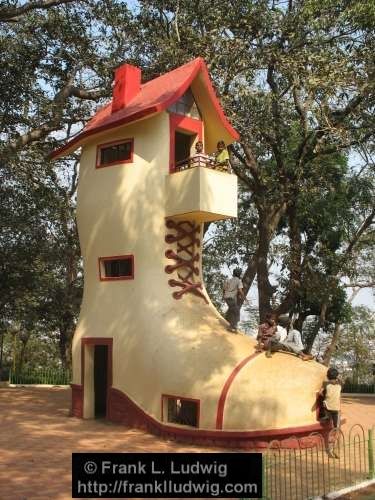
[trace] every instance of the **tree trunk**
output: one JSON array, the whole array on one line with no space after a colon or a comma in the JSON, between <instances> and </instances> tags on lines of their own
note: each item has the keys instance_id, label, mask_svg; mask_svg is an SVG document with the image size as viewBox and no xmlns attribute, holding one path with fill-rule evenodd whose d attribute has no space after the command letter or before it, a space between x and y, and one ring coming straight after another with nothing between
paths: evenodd
<instances>
[{"instance_id":1,"label":"tree trunk","mask_svg":"<svg viewBox=\"0 0 375 500\"><path fill-rule=\"evenodd\" d=\"M267 313L271 310L271 301L273 293L273 289L269 281L268 257L270 242L270 224L266 217L260 217L258 225L259 243L257 255L257 274L258 296L260 321L263 322Z\"/></svg>"},{"instance_id":2,"label":"tree trunk","mask_svg":"<svg viewBox=\"0 0 375 500\"><path fill-rule=\"evenodd\" d=\"M322 303L319 318L316 327L312 333L307 337L305 351L310 354L316 337L318 335L320 328L324 325L326 316L327 309L328 305L326 301Z\"/></svg>"},{"instance_id":3,"label":"tree trunk","mask_svg":"<svg viewBox=\"0 0 375 500\"><path fill-rule=\"evenodd\" d=\"M244 288L244 292L245 296L247 295L250 288L251 287L257 272L257 259L258 249L257 249L256 253L248 263L248 265L242 278L242 280ZM243 302L241 299L239 302L240 307L242 306Z\"/></svg>"},{"instance_id":4,"label":"tree trunk","mask_svg":"<svg viewBox=\"0 0 375 500\"><path fill-rule=\"evenodd\" d=\"M0 335L1 335L0 346L0 382L2 379L2 375L3 359L3 355L4 339L5 333L3 330Z\"/></svg>"},{"instance_id":5,"label":"tree trunk","mask_svg":"<svg viewBox=\"0 0 375 500\"><path fill-rule=\"evenodd\" d=\"M285 213L287 206L285 202L277 206L270 205L265 202L263 209L263 204L258 205L259 220L258 223L258 233L259 241L257 253L257 273L258 295L260 322L264 321L266 314L272 310L271 303L272 297L274 293L274 289L269 282L269 271L268 260L270 244L272 237L278 226L281 218Z\"/></svg>"},{"instance_id":6,"label":"tree trunk","mask_svg":"<svg viewBox=\"0 0 375 500\"><path fill-rule=\"evenodd\" d=\"M60 326L59 331L59 350L61 363L64 370L71 370L71 353L70 355L71 350L72 330L71 330L65 326Z\"/></svg>"},{"instance_id":7,"label":"tree trunk","mask_svg":"<svg viewBox=\"0 0 375 500\"><path fill-rule=\"evenodd\" d=\"M303 329L303 325L308 315L308 313L302 312L300 312L297 318L294 323L294 328L300 332L302 333Z\"/></svg>"},{"instance_id":8,"label":"tree trunk","mask_svg":"<svg viewBox=\"0 0 375 500\"><path fill-rule=\"evenodd\" d=\"M16 365L16 369L19 374L22 370L24 362L26 349L29 338L27 338L21 340L21 349L20 349Z\"/></svg>"},{"instance_id":9,"label":"tree trunk","mask_svg":"<svg viewBox=\"0 0 375 500\"><path fill-rule=\"evenodd\" d=\"M338 321L335 324L334 332L330 343L327 347L324 353L323 358L323 363L325 366L329 366L331 358L336 347L341 333L341 325Z\"/></svg>"},{"instance_id":10,"label":"tree trunk","mask_svg":"<svg viewBox=\"0 0 375 500\"><path fill-rule=\"evenodd\" d=\"M295 204L292 204L287 211L289 222L289 239L290 251L289 280L288 289L285 297L276 310L277 315L293 312L301 284L302 262L302 253L301 232L297 218L297 209Z\"/></svg>"},{"instance_id":11,"label":"tree trunk","mask_svg":"<svg viewBox=\"0 0 375 500\"><path fill-rule=\"evenodd\" d=\"M64 369L71 370L71 343L75 327L74 308L73 304L76 299L75 295L74 284L77 277L77 270L79 257L76 246L76 241L78 237L77 229L70 206L70 200L67 192L66 195L65 205L61 211L61 219L64 226L64 231L67 241L66 256L65 279L65 287L59 329L59 349L61 362ZM69 221L74 221L73 229L69 227ZM70 192L74 192L73 187Z\"/></svg>"}]
</instances>

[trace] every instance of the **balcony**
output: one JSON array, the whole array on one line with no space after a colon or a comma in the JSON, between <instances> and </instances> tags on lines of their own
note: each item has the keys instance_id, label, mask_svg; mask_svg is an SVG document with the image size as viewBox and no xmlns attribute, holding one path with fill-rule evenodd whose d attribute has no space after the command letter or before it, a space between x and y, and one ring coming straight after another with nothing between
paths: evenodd
<instances>
[{"instance_id":1,"label":"balcony","mask_svg":"<svg viewBox=\"0 0 375 500\"><path fill-rule=\"evenodd\" d=\"M199 222L205 222L237 217L237 176L229 173L227 167L216 168L210 161L199 158L195 158L176 164L176 171L166 177L166 216L180 219L195 220Z\"/></svg>"},{"instance_id":2,"label":"balcony","mask_svg":"<svg viewBox=\"0 0 375 500\"><path fill-rule=\"evenodd\" d=\"M197 154L190 158L176 163L175 171L178 172L186 170L192 168L201 167L210 168L215 170L224 172L231 173L231 170L230 166L223 166L225 165L220 166L216 165L214 158L204 154Z\"/></svg>"}]
</instances>

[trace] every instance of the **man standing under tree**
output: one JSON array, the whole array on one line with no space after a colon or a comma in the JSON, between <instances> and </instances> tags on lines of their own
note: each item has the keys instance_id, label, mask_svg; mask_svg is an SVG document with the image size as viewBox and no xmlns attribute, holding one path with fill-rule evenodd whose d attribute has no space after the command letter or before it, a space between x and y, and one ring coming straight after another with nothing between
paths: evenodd
<instances>
[{"instance_id":1,"label":"man standing under tree","mask_svg":"<svg viewBox=\"0 0 375 500\"><path fill-rule=\"evenodd\" d=\"M225 281L223 289L223 297L229 307L226 313L225 318L230 324L229 331L236 333L237 331L237 325L239 321L240 317L240 308L238 302L238 298L245 300L245 296L243 290L243 285L241 279L241 269L237 268L233 271L233 277Z\"/></svg>"}]
</instances>

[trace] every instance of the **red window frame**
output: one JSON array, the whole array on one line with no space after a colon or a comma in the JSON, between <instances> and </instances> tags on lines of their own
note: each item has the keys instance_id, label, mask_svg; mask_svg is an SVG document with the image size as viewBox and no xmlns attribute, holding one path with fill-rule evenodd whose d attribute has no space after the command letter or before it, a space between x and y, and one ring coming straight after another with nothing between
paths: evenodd
<instances>
[{"instance_id":1,"label":"red window frame","mask_svg":"<svg viewBox=\"0 0 375 500\"><path fill-rule=\"evenodd\" d=\"M101 144L97 145L96 156L96 168L104 168L115 165L120 165L129 163L133 163L134 143L134 138L128 138L126 139L122 139ZM126 160L121 160L103 164L100 163L101 150L107 147L112 146L118 145L125 143L131 143L131 151L130 158Z\"/></svg>"},{"instance_id":2,"label":"red window frame","mask_svg":"<svg viewBox=\"0 0 375 500\"><path fill-rule=\"evenodd\" d=\"M169 424L175 424L177 423L175 422L171 422L168 420L164 420L164 400L169 398L178 399L182 401L186 401L195 402L197 405L197 424L195 428L199 428L200 424L200 399L190 398L186 397L182 397L177 395L166 394L162 394L161 397L161 421L166 423ZM184 425L182 424L176 424L178 425ZM185 426L188 427L192 427L190 426Z\"/></svg>"},{"instance_id":3,"label":"red window frame","mask_svg":"<svg viewBox=\"0 0 375 500\"><path fill-rule=\"evenodd\" d=\"M182 115L177 114L173 113L169 113L170 127L170 159L169 172L172 173L175 171L175 131L187 132L190 134L195 134L199 137L197 138L202 141L203 133L203 121Z\"/></svg>"},{"instance_id":4,"label":"red window frame","mask_svg":"<svg viewBox=\"0 0 375 500\"><path fill-rule=\"evenodd\" d=\"M103 257L99 257L98 259L99 277L100 281L110 281L129 280L133 280L134 278L134 255L130 254L128 255L113 256ZM104 275L102 275L102 268L103 266L105 272L104 264L102 265L105 261L114 260L127 260L127 259L131 260L132 268L132 274L128 276L108 277Z\"/></svg>"}]
</instances>

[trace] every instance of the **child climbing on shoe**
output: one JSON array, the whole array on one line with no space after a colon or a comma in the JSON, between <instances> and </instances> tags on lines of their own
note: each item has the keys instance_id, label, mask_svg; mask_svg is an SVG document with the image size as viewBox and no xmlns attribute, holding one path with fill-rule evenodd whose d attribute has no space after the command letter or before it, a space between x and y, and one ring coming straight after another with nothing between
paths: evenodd
<instances>
[{"instance_id":1,"label":"child climbing on shoe","mask_svg":"<svg viewBox=\"0 0 375 500\"><path fill-rule=\"evenodd\" d=\"M323 383L323 386L320 392L323 398L323 406L325 410L325 415L322 419L328 420L332 420L333 426L335 428L339 428L340 418L341 385L341 383L338 378L339 374L337 368L329 368L327 372L327 378L328 380Z\"/></svg>"},{"instance_id":2,"label":"child climbing on shoe","mask_svg":"<svg viewBox=\"0 0 375 500\"><path fill-rule=\"evenodd\" d=\"M323 382L323 386L319 394L323 397L323 406L324 416L319 420L326 421L332 421L334 429L339 429L340 425L341 388L341 383L338 378L340 374L336 368L329 368L327 372L327 381ZM333 451L334 442L328 446L328 455L333 458L338 458L338 455Z\"/></svg>"}]
</instances>

